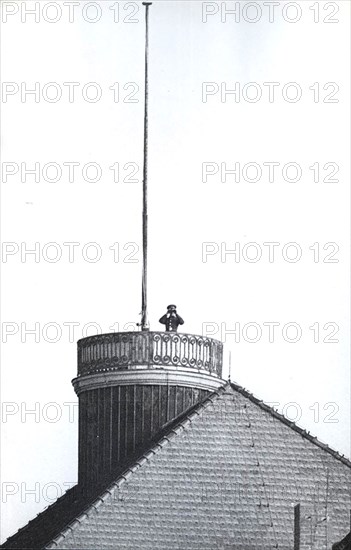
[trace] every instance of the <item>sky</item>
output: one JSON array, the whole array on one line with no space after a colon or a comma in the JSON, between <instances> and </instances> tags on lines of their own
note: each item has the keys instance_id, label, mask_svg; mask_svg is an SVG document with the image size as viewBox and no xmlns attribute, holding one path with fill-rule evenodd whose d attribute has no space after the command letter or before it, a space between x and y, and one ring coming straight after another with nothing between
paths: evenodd
<instances>
[{"instance_id":1,"label":"sky","mask_svg":"<svg viewBox=\"0 0 351 550\"><path fill-rule=\"evenodd\" d=\"M149 194L149 317L151 330L164 330L158 321L172 302L185 321L183 332L214 337L224 342L224 380L227 376L344 455L350 456L349 284L349 74L350 4L346 2L245 2L155 1L150 9ZM70 382L76 375L76 340L94 333L131 330L141 318L141 230L143 130L144 13L140 2L28 2L1 2L2 45L2 218L1 294L2 361L1 541L10 536L77 481L77 400Z\"/></svg>"}]
</instances>

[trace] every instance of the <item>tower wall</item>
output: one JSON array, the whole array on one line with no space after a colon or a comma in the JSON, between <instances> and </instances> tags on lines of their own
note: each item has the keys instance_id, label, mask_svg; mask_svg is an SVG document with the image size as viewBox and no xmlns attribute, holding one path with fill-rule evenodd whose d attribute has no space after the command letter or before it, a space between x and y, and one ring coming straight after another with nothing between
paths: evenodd
<instances>
[{"instance_id":1,"label":"tower wall","mask_svg":"<svg viewBox=\"0 0 351 550\"><path fill-rule=\"evenodd\" d=\"M133 456L142 450L164 426L223 384L221 377L222 367L222 344L215 340L194 335L148 332L116 333L86 338L78 342L78 376L72 381L79 398L79 485L85 490L89 490L112 479L117 470Z\"/></svg>"},{"instance_id":2,"label":"tower wall","mask_svg":"<svg viewBox=\"0 0 351 550\"><path fill-rule=\"evenodd\" d=\"M140 449L167 423L196 403L206 395L209 391L186 387L165 385L139 385L135 384L104 387L82 392L79 399L79 483L90 486L94 486L111 477L118 466Z\"/></svg>"}]
</instances>

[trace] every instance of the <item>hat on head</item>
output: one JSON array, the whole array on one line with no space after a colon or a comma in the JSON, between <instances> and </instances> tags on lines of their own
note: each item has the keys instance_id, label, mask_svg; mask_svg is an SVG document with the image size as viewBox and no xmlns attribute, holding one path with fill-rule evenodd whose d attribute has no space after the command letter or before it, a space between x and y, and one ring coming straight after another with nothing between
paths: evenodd
<instances>
[{"instance_id":1,"label":"hat on head","mask_svg":"<svg viewBox=\"0 0 351 550\"><path fill-rule=\"evenodd\" d=\"M168 305L167 308L167 309L171 309L172 308L177 309L175 305L171 304L172 305Z\"/></svg>"}]
</instances>

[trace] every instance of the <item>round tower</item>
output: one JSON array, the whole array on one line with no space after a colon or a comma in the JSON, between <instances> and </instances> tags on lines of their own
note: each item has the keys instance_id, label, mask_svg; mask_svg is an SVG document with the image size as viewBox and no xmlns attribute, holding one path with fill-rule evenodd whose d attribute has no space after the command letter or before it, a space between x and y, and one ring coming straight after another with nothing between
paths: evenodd
<instances>
[{"instance_id":1,"label":"round tower","mask_svg":"<svg viewBox=\"0 0 351 550\"><path fill-rule=\"evenodd\" d=\"M195 404L209 393L221 386L223 346L221 342L206 337L178 333L143 331L105 334L84 338L78 342L78 375L72 382L79 399L79 486L92 490L96 486L113 478L114 474L127 460L140 452L163 427Z\"/></svg>"}]
</instances>

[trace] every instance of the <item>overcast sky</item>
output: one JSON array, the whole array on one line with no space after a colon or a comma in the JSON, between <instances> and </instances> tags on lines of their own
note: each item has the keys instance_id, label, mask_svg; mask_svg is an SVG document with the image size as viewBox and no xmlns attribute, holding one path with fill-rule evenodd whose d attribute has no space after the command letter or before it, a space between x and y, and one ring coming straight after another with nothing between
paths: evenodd
<instances>
[{"instance_id":1,"label":"overcast sky","mask_svg":"<svg viewBox=\"0 0 351 550\"><path fill-rule=\"evenodd\" d=\"M224 341L224 379L228 378L231 353L231 378L343 454L350 455L349 288L349 2L246 2L156 1L150 9L149 272L149 316L152 330L163 330L158 320L172 302L185 320L184 332L207 335ZM143 128L144 19L140 2L39 2L36 15L27 13L35 2L2 2L2 136L3 140L2 169L2 421L2 541L58 497L77 480L77 401L70 382L76 373L76 340L98 332L124 331L141 319L141 183Z\"/></svg>"}]
</instances>

